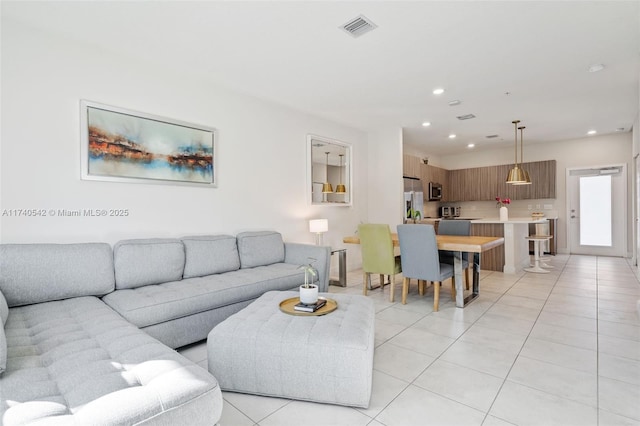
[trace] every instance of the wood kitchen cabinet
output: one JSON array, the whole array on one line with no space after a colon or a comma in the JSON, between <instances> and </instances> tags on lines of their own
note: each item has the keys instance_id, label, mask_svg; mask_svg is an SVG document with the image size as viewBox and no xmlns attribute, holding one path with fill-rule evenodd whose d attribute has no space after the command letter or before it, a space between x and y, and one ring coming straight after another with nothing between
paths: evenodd
<instances>
[{"instance_id":1,"label":"wood kitchen cabinet","mask_svg":"<svg viewBox=\"0 0 640 426\"><path fill-rule=\"evenodd\" d=\"M556 160L550 160L548 161L544 161L528 163L524 164L530 168L526 169L529 173L532 181L530 198L556 198Z\"/></svg>"},{"instance_id":2,"label":"wood kitchen cabinet","mask_svg":"<svg viewBox=\"0 0 640 426\"><path fill-rule=\"evenodd\" d=\"M403 176L418 178L420 178L422 162L420 158L414 156L408 155L403 155Z\"/></svg>"},{"instance_id":3,"label":"wood kitchen cabinet","mask_svg":"<svg viewBox=\"0 0 640 426\"><path fill-rule=\"evenodd\" d=\"M452 170L447 170L442 168L424 164L420 158L404 154L403 159L403 175L422 179L424 195L428 197L428 182L437 182L443 184L443 193L441 201L446 202L475 201L494 201L496 197L509 198L513 200L536 199L551 199L556 198L556 161L552 160L523 163L521 167L528 172L532 181L532 185L514 185L506 183L506 179L513 164Z\"/></svg>"},{"instance_id":4,"label":"wood kitchen cabinet","mask_svg":"<svg viewBox=\"0 0 640 426\"><path fill-rule=\"evenodd\" d=\"M448 201L493 201L496 197L507 198L514 200L556 198L556 160L536 162L524 163L521 167L528 171L532 181L532 185L514 185L506 183L506 179L510 170L514 166L510 164L477 168L449 170L449 179L446 190Z\"/></svg>"},{"instance_id":5,"label":"wood kitchen cabinet","mask_svg":"<svg viewBox=\"0 0 640 426\"><path fill-rule=\"evenodd\" d=\"M515 200L532 199L539 199L556 198L556 160L548 160L544 161L525 163L520 167L528 172L532 183L531 185L512 185L506 184L510 187L508 190L509 197Z\"/></svg>"},{"instance_id":6,"label":"wood kitchen cabinet","mask_svg":"<svg viewBox=\"0 0 640 426\"><path fill-rule=\"evenodd\" d=\"M449 171L448 193L449 201L485 201L494 200L498 193L505 193L499 178L501 174L500 170L500 166L487 167L453 170ZM500 195L505 198L508 195Z\"/></svg>"},{"instance_id":7,"label":"wood kitchen cabinet","mask_svg":"<svg viewBox=\"0 0 640 426\"><path fill-rule=\"evenodd\" d=\"M442 184L445 189L448 181L448 171L444 169L434 166L423 164L421 180L422 178L424 189L427 199L428 197L428 190L429 182L433 182ZM446 195L444 192L440 201L442 202L448 200Z\"/></svg>"}]
</instances>

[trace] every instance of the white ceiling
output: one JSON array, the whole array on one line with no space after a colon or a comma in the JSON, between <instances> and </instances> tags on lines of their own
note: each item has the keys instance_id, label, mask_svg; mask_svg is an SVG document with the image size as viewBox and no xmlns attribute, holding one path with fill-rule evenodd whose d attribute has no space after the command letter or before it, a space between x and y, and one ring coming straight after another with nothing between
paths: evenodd
<instances>
[{"instance_id":1,"label":"white ceiling","mask_svg":"<svg viewBox=\"0 0 640 426\"><path fill-rule=\"evenodd\" d=\"M620 127L629 132L639 107L640 1L502 1L443 1L327 1L249 2L231 1L93 2L1 2L2 17L47 30L148 62L202 74L218 84L365 130L386 126L403 127L405 143L437 156L463 152L471 141L479 148L513 145L513 119L523 120L526 143L581 138L592 128L600 134L613 133ZM362 13L379 27L357 39L337 28ZM586 70L595 62L606 65L602 72L590 73ZM460 122L455 116L472 113L476 118ZM431 93L435 87L444 87L445 93L437 97ZM428 129L420 126L425 119L433 123ZM450 100L461 100L458 106L448 106ZM447 138L449 132L458 135L454 141ZM485 138L498 133L499 139Z\"/></svg>"}]
</instances>

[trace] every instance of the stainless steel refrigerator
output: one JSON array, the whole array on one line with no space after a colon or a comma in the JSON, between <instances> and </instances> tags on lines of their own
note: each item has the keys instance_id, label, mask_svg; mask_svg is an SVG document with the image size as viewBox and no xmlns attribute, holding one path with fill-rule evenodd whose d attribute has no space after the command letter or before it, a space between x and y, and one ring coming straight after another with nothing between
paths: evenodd
<instances>
[{"instance_id":1,"label":"stainless steel refrigerator","mask_svg":"<svg viewBox=\"0 0 640 426\"><path fill-rule=\"evenodd\" d=\"M413 217L411 216L411 212L414 211L414 217L424 218L424 198L422 182L419 178L404 177L404 219L404 223L413 221Z\"/></svg>"}]
</instances>

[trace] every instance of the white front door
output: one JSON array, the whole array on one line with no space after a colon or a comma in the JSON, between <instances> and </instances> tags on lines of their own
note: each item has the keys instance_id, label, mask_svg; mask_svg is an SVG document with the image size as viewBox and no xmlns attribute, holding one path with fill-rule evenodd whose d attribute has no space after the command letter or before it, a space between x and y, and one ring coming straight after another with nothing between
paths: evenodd
<instances>
[{"instance_id":1,"label":"white front door","mask_svg":"<svg viewBox=\"0 0 640 426\"><path fill-rule=\"evenodd\" d=\"M576 254L614 256L626 256L626 196L627 178L625 165L612 166L593 168L569 169L567 173L568 212L569 224L568 229L570 254Z\"/></svg>"}]
</instances>

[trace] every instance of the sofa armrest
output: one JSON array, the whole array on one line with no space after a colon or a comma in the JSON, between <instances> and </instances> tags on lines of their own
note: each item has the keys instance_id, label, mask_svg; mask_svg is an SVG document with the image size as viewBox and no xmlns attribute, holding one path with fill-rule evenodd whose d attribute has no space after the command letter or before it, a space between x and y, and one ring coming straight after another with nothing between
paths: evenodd
<instances>
[{"instance_id":1,"label":"sofa armrest","mask_svg":"<svg viewBox=\"0 0 640 426\"><path fill-rule=\"evenodd\" d=\"M295 243L285 243L285 263L301 265L305 265L311 262L309 258L317 259L311 264L318 270L318 284L320 292L327 292L329 283L331 247L327 246L319 246L307 244Z\"/></svg>"}]
</instances>

